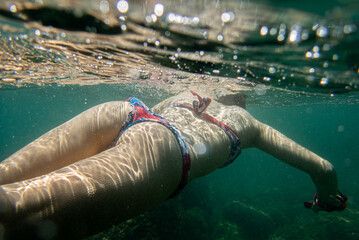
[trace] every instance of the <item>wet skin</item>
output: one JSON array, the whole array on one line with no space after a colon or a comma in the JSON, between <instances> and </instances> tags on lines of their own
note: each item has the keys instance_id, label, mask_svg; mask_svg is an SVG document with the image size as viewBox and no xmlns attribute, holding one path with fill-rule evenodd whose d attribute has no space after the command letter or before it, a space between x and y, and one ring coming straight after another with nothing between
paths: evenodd
<instances>
[{"instance_id":1,"label":"wet skin","mask_svg":"<svg viewBox=\"0 0 359 240\"><path fill-rule=\"evenodd\" d=\"M182 161L180 149L176 137L168 128L158 123L148 122L136 124L123 133L114 147L109 147L117 135L128 114L132 108L130 103L118 101L105 103L92 108L45 134L9 157L0 164L0 222L5 230L5 238L38 238L42 226L50 227L57 238L77 238L90 235L149 210L167 199L176 189L180 181L182 172ZM334 168L329 162L291 140L271 127L256 120L245 110L236 106L225 106L213 100L205 112L232 128L240 138L242 149L256 147L272 155L280 160L309 174L317 188L319 197L324 202L335 204L333 198L337 190L337 178ZM214 171L227 161L230 151L230 142L228 136L217 126L199 117L190 110L172 106L175 102L190 105L196 97L187 92L161 102L152 109L174 125L182 134L190 150L191 160L190 180L203 176Z\"/></svg>"}]
</instances>

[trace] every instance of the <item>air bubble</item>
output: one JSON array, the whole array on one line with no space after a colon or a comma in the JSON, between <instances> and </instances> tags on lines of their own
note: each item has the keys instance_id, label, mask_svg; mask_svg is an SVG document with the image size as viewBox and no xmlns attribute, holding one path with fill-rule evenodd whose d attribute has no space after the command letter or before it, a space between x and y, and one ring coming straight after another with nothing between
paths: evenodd
<instances>
[{"instance_id":1,"label":"air bubble","mask_svg":"<svg viewBox=\"0 0 359 240\"><path fill-rule=\"evenodd\" d=\"M267 76L263 77L263 81L269 82L270 80L271 82L271 78L269 77L265 77Z\"/></svg>"},{"instance_id":2,"label":"air bubble","mask_svg":"<svg viewBox=\"0 0 359 240\"><path fill-rule=\"evenodd\" d=\"M266 26L262 26L260 32L261 35L264 36L268 34L268 27Z\"/></svg>"},{"instance_id":3,"label":"air bubble","mask_svg":"<svg viewBox=\"0 0 359 240\"><path fill-rule=\"evenodd\" d=\"M326 37L328 34L328 29L324 26L320 26L317 30L316 32L317 36L322 37Z\"/></svg>"},{"instance_id":4,"label":"air bubble","mask_svg":"<svg viewBox=\"0 0 359 240\"><path fill-rule=\"evenodd\" d=\"M309 32L305 30L303 30L301 37L302 40L304 41L309 39Z\"/></svg>"},{"instance_id":5,"label":"air bubble","mask_svg":"<svg viewBox=\"0 0 359 240\"><path fill-rule=\"evenodd\" d=\"M274 67L269 67L269 71L268 69L269 73L274 74L276 72L276 68Z\"/></svg>"},{"instance_id":6,"label":"air bubble","mask_svg":"<svg viewBox=\"0 0 359 240\"><path fill-rule=\"evenodd\" d=\"M36 36L40 36L41 35L41 31L38 29L36 29L35 28L34 33Z\"/></svg>"},{"instance_id":7,"label":"air bubble","mask_svg":"<svg viewBox=\"0 0 359 240\"><path fill-rule=\"evenodd\" d=\"M324 86L328 84L329 80L328 78L324 77L323 77L320 82L321 83L319 84Z\"/></svg>"},{"instance_id":8,"label":"air bubble","mask_svg":"<svg viewBox=\"0 0 359 240\"><path fill-rule=\"evenodd\" d=\"M161 17L163 15L164 11L164 5L161 3L156 3L154 7L154 12L156 16Z\"/></svg>"},{"instance_id":9,"label":"air bubble","mask_svg":"<svg viewBox=\"0 0 359 240\"><path fill-rule=\"evenodd\" d=\"M223 41L223 37L224 38L222 34L219 34L217 37L218 42L219 41Z\"/></svg>"},{"instance_id":10,"label":"air bubble","mask_svg":"<svg viewBox=\"0 0 359 240\"><path fill-rule=\"evenodd\" d=\"M11 4L9 7L9 11L13 13L16 13L17 12L17 8L15 4Z\"/></svg>"},{"instance_id":11,"label":"air bubble","mask_svg":"<svg viewBox=\"0 0 359 240\"><path fill-rule=\"evenodd\" d=\"M345 34L349 34L355 31L355 29L354 25L350 24L348 24L344 26L343 31Z\"/></svg>"},{"instance_id":12,"label":"air bubble","mask_svg":"<svg viewBox=\"0 0 359 240\"><path fill-rule=\"evenodd\" d=\"M122 31L126 31L127 29L127 28L126 24L121 24L121 26L120 26Z\"/></svg>"},{"instance_id":13,"label":"air bubble","mask_svg":"<svg viewBox=\"0 0 359 240\"><path fill-rule=\"evenodd\" d=\"M106 0L101 0L99 6L99 10L103 13L108 13L109 11L109 2Z\"/></svg>"},{"instance_id":14,"label":"air bubble","mask_svg":"<svg viewBox=\"0 0 359 240\"><path fill-rule=\"evenodd\" d=\"M270 31L270 35L272 35L273 36L277 34L278 30L275 28L271 28Z\"/></svg>"},{"instance_id":15,"label":"air bubble","mask_svg":"<svg viewBox=\"0 0 359 240\"><path fill-rule=\"evenodd\" d=\"M198 25L200 21L199 17L195 16L197 17L193 17L192 22L192 23L194 26Z\"/></svg>"},{"instance_id":16,"label":"air bubble","mask_svg":"<svg viewBox=\"0 0 359 240\"><path fill-rule=\"evenodd\" d=\"M278 41L283 41L285 38L286 37L282 34L279 34L277 38Z\"/></svg>"},{"instance_id":17,"label":"air bubble","mask_svg":"<svg viewBox=\"0 0 359 240\"><path fill-rule=\"evenodd\" d=\"M126 13L128 11L129 7L129 5L127 1L125 0L120 0L119 2L118 0L117 7L118 11L122 13Z\"/></svg>"},{"instance_id":18,"label":"air bubble","mask_svg":"<svg viewBox=\"0 0 359 240\"><path fill-rule=\"evenodd\" d=\"M203 35L204 39L208 39L208 33L209 32L205 31L201 34Z\"/></svg>"},{"instance_id":19,"label":"air bubble","mask_svg":"<svg viewBox=\"0 0 359 240\"><path fill-rule=\"evenodd\" d=\"M292 30L289 35L289 41L292 42L297 42L299 39L299 32L296 30Z\"/></svg>"},{"instance_id":20,"label":"air bubble","mask_svg":"<svg viewBox=\"0 0 359 240\"><path fill-rule=\"evenodd\" d=\"M325 51L329 51L331 47L331 45L327 43L326 42L323 46L323 50Z\"/></svg>"},{"instance_id":21,"label":"air bubble","mask_svg":"<svg viewBox=\"0 0 359 240\"><path fill-rule=\"evenodd\" d=\"M221 16L221 18L222 22L226 23L232 21L233 21L233 20L235 16L233 12L223 12Z\"/></svg>"}]
</instances>

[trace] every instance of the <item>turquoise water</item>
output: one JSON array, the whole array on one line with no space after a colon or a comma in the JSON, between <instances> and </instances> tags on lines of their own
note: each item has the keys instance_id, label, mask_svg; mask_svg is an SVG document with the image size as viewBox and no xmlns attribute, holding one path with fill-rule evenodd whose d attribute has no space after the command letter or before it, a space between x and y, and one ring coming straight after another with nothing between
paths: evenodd
<instances>
[{"instance_id":1,"label":"turquoise water","mask_svg":"<svg viewBox=\"0 0 359 240\"><path fill-rule=\"evenodd\" d=\"M314 213L303 208L303 201L311 200L315 191L314 185L306 174L284 164L272 157L256 149L245 150L231 166L216 171L209 175L191 182L177 198L170 200L153 210L91 238L92 239L131 239L301 239L358 239L359 209L358 173L359 167L357 148L359 128L359 105L336 105L323 103L303 106L263 106L255 104L248 104L247 109L253 116L270 125L332 162L336 168L339 177L340 189L349 196L348 208L342 213ZM17 90L2 90L1 95L2 110L0 126L1 136L0 151L2 159L47 131L88 108L99 103L114 100L122 100L133 95L141 98L151 106L162 99L150 97L148 93L139 92L134 89L105 85L79 87L75 86L36 88Z\"/></svg>"},{"instance_id":2,"label":"turquoise water","mask_svg":"<svg viewBox=\"0 0 359 240\"><path fill-rule=\"evenodd\" d=\"M256 149L245 150L233 164L189 184L179 196L142 215L89 238L94 239L287 239L359 239L359 163L358 144L359 140L358 49L358 2L352 1L310 1L304 1L299 4L292 1L270 1L263 7L261 2L240 1L244 9L234 2L235 8L229 8L228 1L199 1L198 5L187 7L188 1L165 1L165 8L192 17L198 15L204 20L232 10L236 20L241 16L249 21L242 26L223 22L192 26L182 23L177 25L160 18L154 22L145 18L152 10L150 0L145 7L136 5L122 18L110 8L107 21L118 20L120 25L99 26L107 19L90 17L78 20L72 27L60 20L79 15L60 11L58 6L51 1L29 1L35 9L22 12L27 18L16 15L20 10L1 2L0 7L0 48L1 52L0 73L0 160L4 159L39 136L94 105L113 100L123 100L131 96L137 96L150 107L172 95L192 87L205 87L223 95L243 92L247 95L247 109L254 117L268 124L333 163L337 171L340 190L349 197L347 210L341 212L316 214L304 208L302 202L312 200L315 190L312 180L305 174ZM87 14L100 7L117 1L79 1L78 9ZM261 35L262 30L281 29L282 23L286 26L285 40L278 40L281 34ZM309 34L309 39L304 38L291 42L290 33ZM230 35L237 30L246 38ZM250 30L251 21L259 25ZM288 13L287 8L294 8L295 12ZM203 37L205 28L209 36ZM330 32L322 36L325 29ZM255 19L250 18L255 11Z\"/></svg>"}]
</instances>

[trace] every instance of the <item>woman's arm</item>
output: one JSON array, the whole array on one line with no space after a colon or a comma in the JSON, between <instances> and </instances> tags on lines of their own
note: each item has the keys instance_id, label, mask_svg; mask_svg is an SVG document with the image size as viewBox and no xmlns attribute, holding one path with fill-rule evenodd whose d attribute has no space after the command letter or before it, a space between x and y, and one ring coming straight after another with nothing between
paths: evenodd
<instances>
[{"instance_id":1,"label":"woman's arm","mask_svg":"<svg viewBox=\"0 0 359 240\"><path fill-rule=\"evenodd\" d=\"M10 183L38 176L55 170L77 161L94 155L106 149L116 137L130 110L130 104L123 102L109 102L91 108L45 134L18 151L0 163L0 184Z\"/></svg>"},{"instance_id":2,"label":"woman's arm","mask_svg":"<svg viewBox=\"0 0 359 240\"><path fill-rule=\"evenodd\" d=\"M337 176L334 168L331 163L305 148L290 139L271 127L258 121L257 122L257 127L258 133L253 142L254 146L270 154L280 160L309 174L313 181L317 189L318 198L321 203L327 204L332 206L336 206L341 203L337 198L337 185L338 187Z\"/></svg>"}]
</instances>

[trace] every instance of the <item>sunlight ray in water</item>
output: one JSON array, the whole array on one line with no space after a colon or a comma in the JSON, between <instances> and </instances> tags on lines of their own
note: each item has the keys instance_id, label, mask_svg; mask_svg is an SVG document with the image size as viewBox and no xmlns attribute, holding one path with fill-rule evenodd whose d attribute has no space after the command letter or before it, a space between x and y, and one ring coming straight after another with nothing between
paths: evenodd
<instances>
[{"instance_id":1,"label":"sunlight ray in water","mask_svg":"<svg viewBox=\"0 0 359 240\"><path fill-rule=\"evenodd\" d=\"M357 0L313 0L293 1L271 0L70 0L0 0L0 161L49 130L91 107L108 101L122 101L132 96L138 97L151 107L175 94L189 90L208 92L212 98L225 104L245 106L250 114L262 122L274 127L331 161L340 177L340 186L349 197L347 210L337 214L313 214L303 210L302 201L312 199L312 183L294 169L285 167L269 156L249 148L231 167L219 170L207 177L194 180L179 196L164 203L155 209L113 227L87 239L91 240L106 239L304 239L359 239L359 182L358 178L359 94L359 5ZM61 203L61 197L55 194L56 189L66 193L73 201L72 211L77 211L77 202L83 196L91 198L104 189L107 182L112 184L111 191L116 191L132 184L148 183L149 172L162 166L166 171L179 162L168 156L166 162L157 161L156 155L163 152L157 146L178 143L151 133L151 124L137 124L119 138L118 148L107 149L106 154L89 157L84 162L81 150L75 158L78 164L69 166L59 160L60 171L38 177L36 181L27 181L1 185L0 196L5 188L20 211L29 197L36 201L47 199L48 204L40 214L51 214ZM199 125L194 135L188 124L180 131L188 138L193 155L203 160L222 154L214 151L209 144L228 137L222 132L216 137L197 119L191 123ZM125 194L110 195L104 191L106 201L95 202L90 211L82 212L89 218L103 206L110 211L102 213L121 220L121 213L111 211L111 207L128 198ZM38 153L55 151L48 145L60 136L60 141L56 146L66 150L70 147L68 131L35 143ZM38 224L38 235L45 239L52 239L58 229L55 223L49 220ZM193 114L175 112L167 119L174 122ZM3 169L22 169L15 164L2 164ZM227 111L224 120L234 120L236 115ZM171 188L171 181L163 181L161 189ZM91 135L86 142L99 141L101 137ZM138 189L137 193L144 202L149 198ZM127 205L122 207L127 211L135 197L131 195ZM0 215L8 205L0 203ZM35 188L39 191L35 198L30 194ZM145 188L153 190L152 184L140 185ZM111 112L106 109L100 109L102 115ZM135 151L128 150L125 143L134 147ZM168 130L164 126L162 131L172 136ZM141 138L133 142L135 133ZM134 156L146 160L136 162ZM0 223L0 239L4 227ZM120 158L116 163L110 160L116 157ZM244 119L239 126L246 125Z\"/></svg>"}]
</instances>

